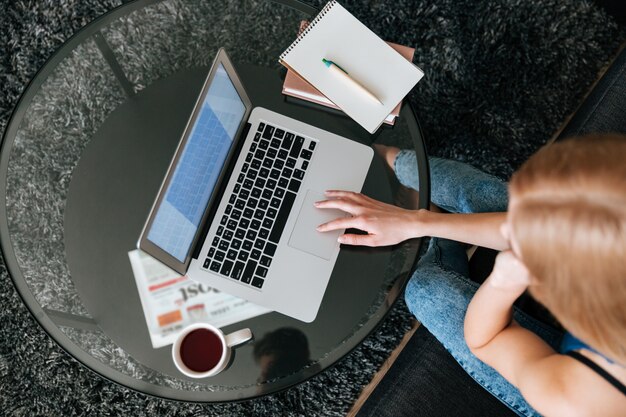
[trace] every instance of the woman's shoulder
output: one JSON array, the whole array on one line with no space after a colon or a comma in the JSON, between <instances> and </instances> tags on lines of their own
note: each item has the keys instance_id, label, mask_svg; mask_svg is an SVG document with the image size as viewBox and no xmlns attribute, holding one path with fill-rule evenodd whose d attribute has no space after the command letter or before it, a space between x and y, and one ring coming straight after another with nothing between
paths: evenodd
<instances>
[{"instance_id":1,"label":"woman's shoulder","mask_svg":"<svg viewBox=\"0 0 626 417\"><path fill-rule=\"evenodd\" d=\"M556 415L589 416L601 415L606 416L623 416L626 409L626 394L607 380L604 376L582 361L570 355L554 354L537 371L540 375L536 375L540 379L546 379L551 381L552 388L548 394L537 400L542 404L537 404L536 408L545 415ZM626 386L626 369L615 363L610 363L602 355L586 350L575 351L596 364L619 383Z\"/></svg>"}]
</instances>

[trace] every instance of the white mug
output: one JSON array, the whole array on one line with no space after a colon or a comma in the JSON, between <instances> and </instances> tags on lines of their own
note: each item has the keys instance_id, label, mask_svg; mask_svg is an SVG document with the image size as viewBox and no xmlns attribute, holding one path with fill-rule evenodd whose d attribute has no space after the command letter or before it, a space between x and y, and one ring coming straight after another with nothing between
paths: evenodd
<instances>
[{"instance_id":1,"label":"white mug","mask_svg":"<svg viewBox=\"0 0 626 417\"><path fill-rule=\"evenodd\" d=\"M225 369L229 363L233 348L248 341L252 338L252 334L249 328L242 329L226 335L219 329L207 323L195 323L184 328L177 337L172 347L172 354L173 360L177 368L184 374L189 377L196 378L203 378L216 375ZM202 365L211 366L207 369L193 369L191 362L206 362L210 356L211 361ZM195 330L204 330L209 331L212 335L202 332L197 332L191 335ZM188 365L183 359L184 355L197 357L187 358ZM213 352L202 350L215 348ZM189 354L189 349L195 350L195 353ZM205 341L209 341L203 345L198 344ZM216 346L207 346L212 343ZM191 336L194 339L186 339Z\"/></svg>"}]
</instances>

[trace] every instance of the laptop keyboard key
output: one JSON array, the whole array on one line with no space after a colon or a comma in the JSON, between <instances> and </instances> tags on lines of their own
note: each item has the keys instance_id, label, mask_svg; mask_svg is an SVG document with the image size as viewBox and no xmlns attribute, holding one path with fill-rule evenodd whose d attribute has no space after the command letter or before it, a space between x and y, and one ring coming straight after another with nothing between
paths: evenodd
<instances>
[{"instance_id":1,"label":"laptop keyboard key","mask_svg":"<svg viewBox=\"0 0 626 417\"><path fill-rule=\"evenodd\" d=\"M221 266L222 265L218 262L214 261L211 263L210 270L214 272L219 273Z\"/></svg>"},{"instance_id":2,"label":"laptop keyboard key","mask_svg":"<svg viewBox=\"0 0 626 417\"><path fill-rule=\"evenodd\" d=\"M252 259L257 260L259 259L261 255L261 251L257 249L253 249L250 256L251 256Z\"/></svg>"},{"instance_id":3,"label":"laptop keyboard key","mask_svg":"<svg viewBox=\"0 0 626 417\"><path fill-rule=\"evenodd\" d=\"M244 240L243 244L242 245L242 249L245 251L249 251L251 250L253 246L253 242L250 240Z\"/></svg>"},{"instance_id":4,"label":"laptop keyboard key","mask_svg":"<svg viewBox=\"0 0 626 417\"><path fill-rule=\"evenodd\" d=\"M243 273L241 280L241 282L246 283L246 284L251 282L254 272L258 264L254 261L249 261L246 266Z\"/></svg>"},{"instance_id":5,"label":"laptop keyboard key","mask_svg":"<svg viewBox=\"0 0 626 417\"><path fill-rule=\"evenodd\" d=\"M203 264L203 268L206 269L208 269L210 265L211 261L211 259L210 258L206 258Z\"/></svg>"},{"instance_id":6,"label":"laptop keyboard key","mask_svg":"<svg viewBox=\"0 0 626 417\"><path fill-rule=\"evenodd\" d=\"M281 147L284 149L289 150L291 147L293 143L295 136L294 134L290 133L286 133L285 138L283 139Z\"/></svg>"},{"instance_id":7,"label":"laptop keyboard key","mask_svg":"<svg viewBox=\"0 0 626 417\"><path fill-rule=\"evenodd\" d=\"M310 160L312 155L312 152L308 150L304 149L301 152L301 157L307 160Z\"/></svg>"},{"instance_id":8,"label":"laptop keyboard key","mask_svg":"<svg viewBox=\"0 0 626 417\"><path fill-rule=\"evenodd\" d=\"M298 179L301 180L304 178L304 171L303 171L299 169L295 169L294 174L293 176Z\"/></svg>"},{"instance_id":9,"label":"laptop keyboard key","mask_svg":"<svg viewBox=\"0 0 626 417\"><path fill-rule=\"evenodd\" d=\"M267 125L264 130L263 133L262 137L266 139L271 139L274 133L275 128L273 126Z\"/></svg>"},{"instance_id":10,"label":"laptop keyboard key","mask_svg":"<svg viewBox=\"0 0 626 417\"><path fill-rule=\"evenodd\" d=\"M267 268L271 265L272 258L271 258L267 256L262 256L259 263L263 266Z\"/></svg>"},{"instance_id":11,"label":"laptop keyboard key","mask_svg":"<svg viewBox=\"0 0 626 417\"><path fill-rule=\"evenodd\" d=\"M237 261L234 266L230 275L234 279L238 280L240 279L242 275L244 270L245 264L242 262Z\"/></svg>"},{"instance_id":12,"label":"laptop keyboard key","mask_svg":"<svg viewBox=\"0 0 626 417\"><path fill-rule=\"evenodd\" d=\"M226 254L224 253L226 252L221 251L217 250L219 251L216 251L215 256L214 255L215 260L222 262L224 259Z\"/></svg>"},{"instance_id":13,"label":"laptop keyboard key","mask_svg":"<svg viewBox=\"0 0 626 417\"><path fill-rule=\"evenodd\" d=\"M277 246L274 244L268 241L263 252L265 254L269 256L273 256L275 253Z\"/></svg>"},{"instance_id":14,"label":"laptop keyboard key","mask_svg":"<svg viewBox=\"0 0 626 417\"><path fill-rule=\"evenodd\" d=\"M262 278L265 278L267 275L267 268L260 266L259 265L254 273Z\"/></svg>"},{"instance_id":15,"label":"laptop keyboard key","mask_svg":"<svg viewBox=\"0 0 626 417\"><path fill-rule=\"evenodd\" d=\"M269 237L269 241L273 242L277 244L279 241L295 200L296 194L290 192L286 192L283 202L280 208Z\"/></svg>"},{"instance_id":16,"label":"laptop keyboard key","mask_svg":"<svg viewBox=\"0 0 626 417\"><path fill-rule=\"evenodd\" d=\"M227 259L231 260L235 260L237 256L237 251L230 249L227 254Z\"/></svg>"},{"instance_id":17,"label":"laptop keyboard key","mask_svg":"<svg viewBox=\"0 0 626 417\"><path fill-rule=\"evenodd\" d=\"M297 193L300 187L301 183L301 182L295 179L291 179L291 180L288 187L289 190Z\"/></svg>"},{"instance_id":18,"label":"laptop keyboard key","mask_svg":"<svg viewBox=\"0 0 626 417\"><path fill-rule=\"evenodd\" d=\"M245 251L240 251L237 258L239 261L246 262L249 256L249 253Z\"/></svg>"},{"instance_id":19,"label":"laptop keyboard key","mask_svg":"<svg viewBox=\"0 0 626 417\"><path fill-rule=\"evenodd\" d=\"M304 137L300 136L296 136L296 139L295 139L292 147L289 154L292 158L297 158L299 155L301 151L303 145L305 141Z\"/></svg>"},{"instance_id":20,"label":"laptop keyboard key","mask_svg":"<svg viewBox=\"0 0 626 417\"><path fill-rule=\"evenodd\" d=\"M263 285L264 284L264 280L258 277L254 277L252 281L252 286L253 286L260 289Z\"/></svg>"},{"instance_id":21,"label":"laptop keyboard key","mask_svg":"<svg viewBox=\"0 0 626 417\"><path fill-rule=\"evenodd\" d=\"M233 266L234 265L232 261L226 260L222 266L220 270L220 274L227 276L230 276Z\"/></svg>"},{"instance_id":22,"label":"laptop keyboard key","mask_svg":"<svg viewBox=\"0 0 626 417\"><path fill-rule=\"evenodd\" d=\"M293 170L291 168L285 167L282 172L282 176L290 179L293 174Z\"/></svg>"}]
</instances>

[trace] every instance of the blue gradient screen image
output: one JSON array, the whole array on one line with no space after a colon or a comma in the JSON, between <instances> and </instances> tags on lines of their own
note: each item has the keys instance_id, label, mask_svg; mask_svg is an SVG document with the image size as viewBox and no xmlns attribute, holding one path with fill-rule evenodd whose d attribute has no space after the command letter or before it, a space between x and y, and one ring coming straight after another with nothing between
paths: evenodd
<instances>
[{"instance_id":1,"label":"blue gradient screen image","mask_svg":"<svg viewBox=\"0 0 626 417\"><path fill-rule=\"evenodd\" d=\"M147 236L150 241L178 260L183 262L190 251L192 243L227 156L235 138L236 133L245 113L245 107L234 86L223 67L219 64L191 131L167 188L166 193L156 213Z\"/></svg>"}]
</instances>

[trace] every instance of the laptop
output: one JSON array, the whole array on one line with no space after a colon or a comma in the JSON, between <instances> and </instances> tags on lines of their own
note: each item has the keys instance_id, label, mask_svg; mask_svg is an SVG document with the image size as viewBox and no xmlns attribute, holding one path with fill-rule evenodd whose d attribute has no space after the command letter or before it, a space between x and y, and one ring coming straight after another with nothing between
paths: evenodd
<instances>
[{"instance_id":1,"label":"laptop","mask_svg":"<svg viewBox=\"0 0 626 417\"><path fill-rule=\"evenodd\" d=\"M314 202L323 199L326 189L361 190L373 156L373 150L369 147L262 107L253 107L243 85L225 51L220 48L207 77L139 239L138 248L190 279L305 322L312 322L316 317L340 249L337 239L342 231L322 233L316 231L315 226L346 214L336 210L322 210L314 207Z\"/></svg>"}]
</instances>

